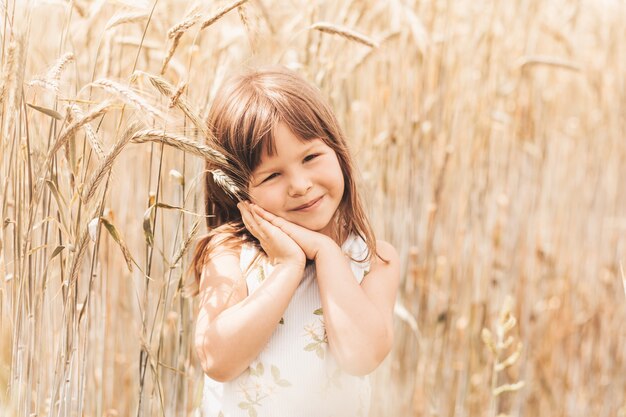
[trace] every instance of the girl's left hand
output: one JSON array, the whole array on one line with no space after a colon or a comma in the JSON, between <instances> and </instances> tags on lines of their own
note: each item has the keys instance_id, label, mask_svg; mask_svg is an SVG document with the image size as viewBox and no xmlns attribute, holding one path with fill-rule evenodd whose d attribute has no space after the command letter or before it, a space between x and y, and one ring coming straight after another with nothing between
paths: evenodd
<instances>
[{"instance_id":1,"label":"girl's left hand","mask_svg":"<svg viewBox=\"0 0 626 417\"><path fill-rule=\"evenodd\" d=\"M320 248L326 245L336 245L336 243L329 237L321 233L308 229L277 216L267 211L255 204L251 203L250 206L252 210L261 217L280 229L296 242L304 252L307 259L315 260Z\"/></svg>"}]
</instances>

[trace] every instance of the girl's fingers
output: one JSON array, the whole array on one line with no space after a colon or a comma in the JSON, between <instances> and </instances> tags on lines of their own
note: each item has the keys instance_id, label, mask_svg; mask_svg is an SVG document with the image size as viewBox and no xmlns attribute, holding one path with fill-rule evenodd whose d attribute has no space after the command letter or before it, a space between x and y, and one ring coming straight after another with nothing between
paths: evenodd
<instances>
[{"instance_id":1,"label":"girl's fingers","mask_svg":"<svg viewBox=\"0 0 626 417\"><path fill-rule=\"evenodd\" d=\"M275 226L279 228L289 235L294 232L293 227L293 223L291 223L282 218L275 215L254 204L250 204L251 212L262 218L270 223Z\"/></svg>"},{"instance_id":2,"label":"girl's fingers","mask_svg":"<svg viewBox=\"0 0 626 417\"><path fill-rule=\"evenodd\" d=\"M258 224L258 223L245 203L239 203L237 206L241 213L243 222L246 227L256 238L260 240L265 239L265 236Z\"/></svg>"},{"instance_id":3,"label":"girl's fingers","mask_svg":"<svg viewBox=\"0 0 626 417\"><path fill-rule=\"evenodd\" d=\"M262 230L268 237L275 230L275 226L269 222L253 209L250 206L250 213L254 219L260 230Z\"/></svg>"}]
</instances>

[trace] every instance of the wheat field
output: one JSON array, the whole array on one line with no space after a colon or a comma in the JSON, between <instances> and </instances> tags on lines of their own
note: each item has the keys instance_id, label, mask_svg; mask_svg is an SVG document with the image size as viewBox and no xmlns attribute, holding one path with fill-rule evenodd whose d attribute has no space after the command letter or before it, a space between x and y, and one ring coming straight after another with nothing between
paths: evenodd
<instances>
[{"instance_id":1,"label":"wheat field","mask_svg":"<svg viewBox=\"0 0 626 417\"><path fill-rule=\"evenodd\" d=\"M617 0L418 1L414 0L282 0L194 1L174 0L2 0L0 104L0 416L199 416L203 376L192 346L196 299L183 297L182 288L195 238L206 232L203 214L203 159L215 157L203 143L204 120L216 88L228 74L253 65L281 64L297 70L324 92L342 124L359 167L361 189L377 235L395 245L402 258L402 282L395 313L395 348L375 374L371 416L459 416L626 417L626 4Z\"/></svg>"}]
</instances>

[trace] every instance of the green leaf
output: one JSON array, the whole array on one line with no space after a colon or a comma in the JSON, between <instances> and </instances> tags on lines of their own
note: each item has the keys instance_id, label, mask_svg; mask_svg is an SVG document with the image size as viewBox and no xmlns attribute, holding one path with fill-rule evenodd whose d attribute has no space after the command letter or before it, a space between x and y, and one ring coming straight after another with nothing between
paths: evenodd
<instances>
[{"instance_id":1,"label":"green leaf","mask_svg":"<svg viewBox=\"0 0 626 417\"><path fill-rule=\"evenodd\" d=\"M28 103L27 104L28 106L40 112L45 114L58 120L63 120L64 118L60 113L55 110L43 107L38 106Z\"/></svg>"},{"instance_id":2,"label":"green leaf","mask_svg":"<svg viewBox=\"0 0 626 417\"><path fill-rule=\"evenodd\" d=\"M250 406L250 404L245 402L241 402L238 404L239 408L244 409L248 409Z\"/></svg>"},{"instance_id":3,"label":"green leaf","mask_svg":"<svg viewBox=\"0 0 626 417\"><path fill-rule=\"evenodd\" d=\"M312 351L317 349L318 345L318 343L311 343L306 346L305 346L304 350L307 351Z\"/></svg>"},{"instance_id":4,"label":"green leaf","mask_svg":"<svg viewBox=\"0 0 626 417\"><path fill-rule=\"evenodd\" d=\"M152 224L154 217L154 205L151 205L144 214L143 219L143 227L144 235L146 242L148 246L152 247L154 242L154 235L152 229Z\"/></svg>"},{"instance_id":5,"label":"green leaf","mask_svg":"<svg viewBox=\"0 0 626 417\"><path fill-rule=\"evenodd\" d=\"M256 370L259 376L264 374L264 367L262 362L259 362L257 365Z\"/></svg>"},{"instance_id":6,"label":"green leaf","mask_svg":"<svg viewBox=\"0 0 626 417\"><path fill-rule=\"evenodd\" d=\"M248 413L250 417L257 417L257 413L256 409L252 408L254 407L249 407L251 408L248 408Z\"/></svg>"},{"instance_id":7,"label":"green leaf","mask_svg":"<svg viewBox=\"0 0 626 417\"><path fill-rule=\"evenodd\" d=\"M318 346L317 350L316 348L316 353L317 355L320 359L324 359L324 351L322 347L320 346Z\"/></svg>"},{"instance_id":8,"label":"green leaf","mask_svg":"<svg viewBox=\"0 0 626 417\"><path fill-rule=\"evenodd\" d=\"M271 368L271 372L273 377L275 381L278 381L280 378L280 372L279 368L274 365L272 365Z\"/></svg>"},{"instance_id":9,"label":"green leaf","mask_svg":"<svg viewBox=\"0 0 626 417\"><path fill-rule=\"evenodd\" d=\"M323 308L318 308L320 309L316 309L313 313L315 315L323 315Z\"/></svg>"},{"instance_id":10,"label":"green leaf","mask_svg":"<svg viewBox=\"0 0 626 417\"><path fill-rule=\"evenodd\" d=\"M113 224L106 219L102 217L100 219L107 230L119 246L125 259L128 268L131 273L133 269L131 264L136 263L133 258L126 244Z\"/></svg>"},{"instance_id":11,"label":"green leaf","mask_svg":"<svg viewBox=\"0 0 626 417\"><path fill-rule=\"evenodd\" d=\"M279 386L284 387L288 387L293 385L288 381L284 379L282 379L276 382Z\"/></svg>"},{"instance_id":12,"label":"green leaf","mask_svg":"<svg viewBox=\"0 0 626 417\"><path fill-rule=\"evenodd\" d=\"M65 249L65 246L61 245L59 246L57 246L53 252L49 260L51 260L55 257Z\"/></svg>"},{"instance_id":13,"label":"green leaf","mask_svg":"<svg viewBox=\"0 0 626 417\"><path fill-rule=\"evenodd\" d=\"M50 190L55 200L58 209L62 227L67 236L71 236L67 220L66 209L68 205L66 201L60 193L57 186L56 181L54 183L52 180L46 179L46 184Z\"/></svg>"}]
</instances>

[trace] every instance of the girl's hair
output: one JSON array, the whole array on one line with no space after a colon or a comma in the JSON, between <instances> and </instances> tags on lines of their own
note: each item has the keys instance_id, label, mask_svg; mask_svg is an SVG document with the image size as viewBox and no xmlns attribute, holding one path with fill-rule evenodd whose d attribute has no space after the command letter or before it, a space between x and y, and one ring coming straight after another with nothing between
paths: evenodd
<instances>
[{"instance_id":1,"label":"girl's hair","mask_svg":"<svg viewBox=\"0 0 626 417\"><path fill-rule=\"evenodd\" d=\"M215 139L217 145L238 168L247 185L251 173L258 165L264 148L271 154L274 149L274 129L278 122L284 122L296 136L306 140L320 137L337 155L344 179L344 193L335 217L335 235L341 244L352 232L364 239L368 248L367 257L361 261L369 260L376 251L376 240L358 195L354 175L354 167L344 135L330 107L324 100L320 91L311 85L296 73L283 67L273 67L250 71L229 79L219 89L212 104L208 119L209 129L213 136L208 145ZM205 208L209 233L198 240L190 267L194 273L194 279L186 289L187 294L197 295L203 266L217 246L235 248L244 242L259 244L244 226L235 200L216 183L210 170L217 168L207 160L205 176Z\"/></svg>"}]
</instances>

